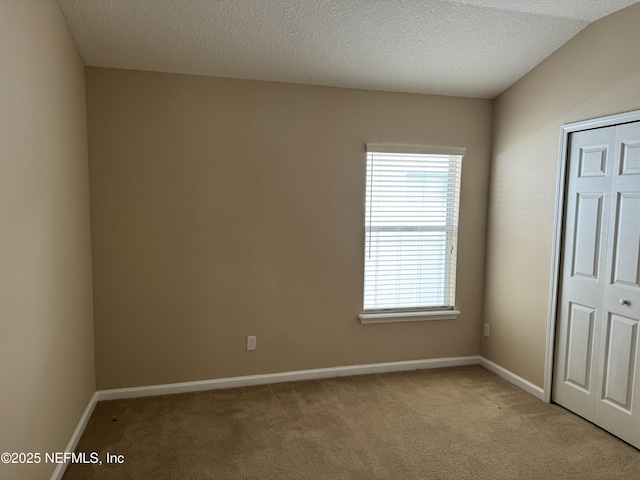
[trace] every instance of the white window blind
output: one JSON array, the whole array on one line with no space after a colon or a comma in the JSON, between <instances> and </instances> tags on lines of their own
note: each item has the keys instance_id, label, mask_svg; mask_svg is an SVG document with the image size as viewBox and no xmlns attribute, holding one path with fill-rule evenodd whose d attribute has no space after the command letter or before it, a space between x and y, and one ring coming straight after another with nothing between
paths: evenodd
<instances>
[{"instance_id":1,"label":"white window blind","mask_svg":"<svg viewBox=\"0 0 640 480\"><path fill-rule=\"evenodd\" d=\"M365 240L364 312L422 309L453 309L455 302L457 238L461 167L464 148L367 145Z\"/></svg>"}]
</instances>

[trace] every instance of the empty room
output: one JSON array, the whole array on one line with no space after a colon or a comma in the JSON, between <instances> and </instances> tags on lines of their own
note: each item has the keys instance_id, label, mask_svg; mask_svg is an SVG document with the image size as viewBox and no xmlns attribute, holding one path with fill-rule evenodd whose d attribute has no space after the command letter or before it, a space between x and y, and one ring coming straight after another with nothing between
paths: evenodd
<instances>
[{"instance_id":1,"label":"empty room","mask_svg":"<svg viewBox=\"0 0 640 480\"><path fill-rule=\"evenodd\" d=\"M640 28L640 3L630 0L135 0L0 0L0 480L132 479L627 479L640 477Z\"/></svg>"}]
</instances>

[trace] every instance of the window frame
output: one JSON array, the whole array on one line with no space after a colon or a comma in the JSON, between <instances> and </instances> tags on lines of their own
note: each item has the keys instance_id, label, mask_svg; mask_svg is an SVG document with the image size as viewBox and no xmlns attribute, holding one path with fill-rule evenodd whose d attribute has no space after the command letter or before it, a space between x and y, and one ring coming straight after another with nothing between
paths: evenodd
<instances>
[{"instance_id":1,"label":"window frame","mask_svg":"<svg viewBox=\"0 0 640 480\"><path fill-rule=\"evenodd\" d=\"M408 322L434 320L451 320L457 318L461 311L455 306L437 307L396 308L373 310L364 310L364 299L365 271L363 267L363 304L362 313L357 316L362 324L370 324L400 322ZM458 218L460 209L462 160L466 152L466 147L422 145L378 144L366 144L365 155L372 153L413 154L432 155L442 155L459 156L460 182L458 189ZM364 233L365 237L364 246L365 251L363 257L366 256L367 242L367 218L366 197L369 192L366 185L365 192ZM457 261L453 264L454 286L457 279ZM366 164L368 170L369 159L366 157ZM456 237L458 234L458 228L455 229ZM454 296L454 304L457 302ZM447 273L451 273L450 268Z\"/></svg>"}]
</instances>

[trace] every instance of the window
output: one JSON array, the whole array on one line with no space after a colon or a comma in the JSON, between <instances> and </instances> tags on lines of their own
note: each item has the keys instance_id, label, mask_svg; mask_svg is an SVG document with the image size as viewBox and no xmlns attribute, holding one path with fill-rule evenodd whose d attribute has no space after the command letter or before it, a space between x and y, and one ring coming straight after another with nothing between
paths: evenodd
<instances>
[{"instance_id":1,"label":"window","mask_svg":"<svg viewBox=\"0 0 640 480\"><path fill-rule=\"evenodd\" d=\"M367 145L365 224L364 312L360 317L362 323L454 318L460 313L455 310L456 263L461 164L464 148Z\"/></svg>"}]
</instances>

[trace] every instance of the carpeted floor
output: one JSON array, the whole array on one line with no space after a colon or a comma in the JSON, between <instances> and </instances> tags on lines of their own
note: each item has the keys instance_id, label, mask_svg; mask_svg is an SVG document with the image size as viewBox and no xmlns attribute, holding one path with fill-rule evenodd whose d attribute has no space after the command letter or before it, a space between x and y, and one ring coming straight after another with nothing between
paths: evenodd
<instances>
[{"instance_id":1,"label":"carpeted floor","mask_svg":"<svg viewBox=\"0 0 640 480\"><path fill-rule=\"evenodd\" d=\"M69 465L63 480L120 479L184 480L197 479L332 479L436 479L467 480L526 479L627 480L640 478L640 452L604 431L557 406L545 404L478 366L328 379L185 394L103 402L98 404L76 451L96 452L104 463L107 453L124 455L124 464Z\"/></svg>"}]
</instances>

